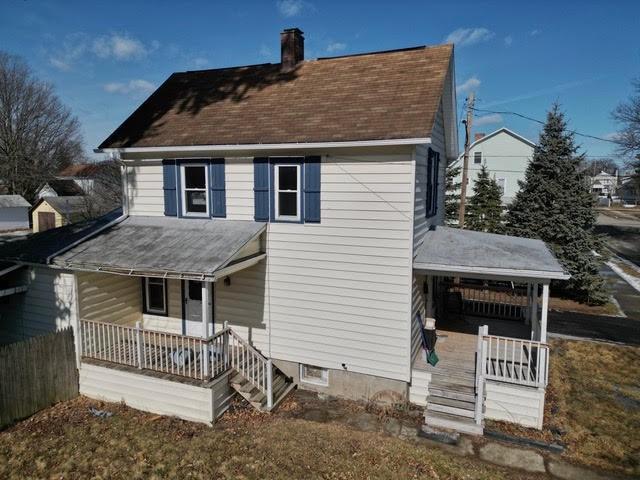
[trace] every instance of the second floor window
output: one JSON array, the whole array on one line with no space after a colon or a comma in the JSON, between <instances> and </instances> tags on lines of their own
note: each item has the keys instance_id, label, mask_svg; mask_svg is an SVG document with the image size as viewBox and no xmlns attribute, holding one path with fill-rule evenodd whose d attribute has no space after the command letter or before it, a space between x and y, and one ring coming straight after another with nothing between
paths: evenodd
<instances>
[{"instance_id":1,"label":"second floor window","mask_svg":"<svg viewBox=\"0 0 640 480\"><path fill-rule=\"evenodd\" d=\"M300 187L299 183L300 175L300 164L276 164L274 167L274 198L275 216L277 220L296 221L300 221Z\"/></svg>"},{"instance_id":2,"label":"second floor window","mask_svg":"<svg viewBox=\"0 0 640 480\"><path fill-rule=\"evenodd\" d=\"M482 162L482 152L474 152L474 164L481 164Z\"/></svg>"},{"instance_id":3,"label":"second floor window","mask_svg":"<svg viewBox=\"0 0 640 480\"><path fill-rule=\"evenodd\" d=\"M183 215L188 216L208 216L209 212L208 183L207 166L199 164L182 165L182 197Z\"/></svg>"}]
</instances>

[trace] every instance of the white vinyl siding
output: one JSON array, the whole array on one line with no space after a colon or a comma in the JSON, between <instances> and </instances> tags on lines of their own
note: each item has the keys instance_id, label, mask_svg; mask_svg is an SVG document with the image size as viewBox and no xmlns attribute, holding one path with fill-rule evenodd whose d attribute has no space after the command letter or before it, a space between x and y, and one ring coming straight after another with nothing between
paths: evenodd
<instances>
[{"instance_id":1,"label":"white vinyl siding","mask_svg":"<svg viewBox=\"0 0 640 480\"><path fill-rule=\"evenodd\" d=\"M77 272L80 319L128 325L133 325L142 319L142 305L141 282L140 277L130 277L99 273Z\"/></svg>"},{"instance_id":2,"label":"white vinyl siding","mask_svg":"<svg viewBox=\"0 0 640 480\"><path fill-rule=\"evenodd\" d=\"M122 402L133 408L153 413L178 417L186 420L210 424L228 409L233 393L229 386L228 375L224 375L206 387L186 384L142 374L84 363L80 367L79 385L81 394L91 398L111 402Z\"/></svg>"},{"instance_id":3,"label":"white vinyl siding","mask_svg":"<svg viewBox=\"0 0 640 480\"><path fill-rule=\"evenodd\" d=\"M416 319L417 315L419 314L424 326L426 315L425 300L423 290L423 284L426 279L422 276L418 276L414 274L412 286L412 301L411 346L411 361L413 362L420 351L422 347L422 341L420 327Z\"/></svg>"},{"instance_id":4,"label":"white vinyl siding","mask_svg":"<svg viewBox=\"0 0 640 480\"><path fill-rule=\"evenodd\" d=\"M166 283L167 293L167 307L168 315L155 315L151 313L144 313L142 316L144 328L171 333L182 334L183 330L182 319L182 292L181 281L176 279L167 279Z\"/></svg>"},{"instance_id":5,"label":"white vinyl siding","mask_svg":"<svg viewBox=\"0 0 640 480\"><path fill-rule=\"evenodd\" d=\"M76 308L73 273L45 267L28 267L12 275L16 280L16 284L28 284L27 292L8 297L4 300L5 304L0 306L0 331L13 340L18 340L47 333L70 326L75 326L76 318Z\"/></svg>"},{"instance_id":6,"label":"white vinyl siding","mask_svg":"<svg viewBox=\"0 0 640 480\"><path fill-rule=\"evenodd\" d=\"M241 158L235 158L225 162L225 178L226 196L227 218L238 220L254 220L254 166L252 157L245 157Z\"/></svg>"},{"instance_id":7,"label":"white vinyl siding","mask_svg":"<svg viewBox=\"0 0 640 480\"><path fill-rule=\"evenodd\" d=\"M486 395L485 406L485 418L516 423L528 427L541 429L543 422L545 395L545 390L536 388L492 381L487 381L485 388Z\"/></svg>"},{"instance_id":8,"label":"white vinyl siding","mask_svg":"<svg viewBox=\"0 0 640 480\"><path fill-rule=\"evenodd\" d=\"M410 341L409 321L411 298L411 260L413 187L411 155L407 154L323 157L321 165L321 224L269 223L266 261L233 275L229 286L218 284L216 291L216 322L229 321L230 325L267 354L279 359L336 369L346 368L350 371L409 381ZM227 219L246 219L246 211L250 211L253 219L253 164L227 157L227 192L227 199L251 199L242 206L228 202Z\"/></svg>"},{"instance_id":9,"label":"white vinyl siding","mask_svg":"<svg viewBox=\"0 0 640 480\"><path fill-rule=\"evenodd\" d=\"M163 172L161 160L153 161L137 162L127 167L127 177L128 183L127 188L129 203L129 211L130 215L146 216L164 216Z\"/></svg>"}]
</instances>

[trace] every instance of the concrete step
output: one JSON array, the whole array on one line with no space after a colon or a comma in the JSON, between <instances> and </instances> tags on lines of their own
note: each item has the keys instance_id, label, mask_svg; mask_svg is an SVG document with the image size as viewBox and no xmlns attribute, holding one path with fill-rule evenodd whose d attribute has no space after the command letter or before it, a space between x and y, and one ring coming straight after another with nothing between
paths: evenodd
<instances>
[{"instance_id":1,"label":"concrete step","mask_svg":"<svg viewBox=\"0 0 640 480\"><path fill-rule=\"evenodd\" d=\"M434 428L443 428L473 435L483 435L483 426L476 424L474 420L469 418L465 418L438 412L425 412L425 425Z\"/></svg>"}]
</instances>

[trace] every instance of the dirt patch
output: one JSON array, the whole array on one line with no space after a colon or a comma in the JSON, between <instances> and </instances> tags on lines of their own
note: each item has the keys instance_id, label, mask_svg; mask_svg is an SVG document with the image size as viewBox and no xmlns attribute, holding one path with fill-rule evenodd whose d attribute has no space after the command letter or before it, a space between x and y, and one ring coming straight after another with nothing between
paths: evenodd
<instances>
[{"instance_id":1,"label":"dirt patch","mask_svg":"<svg viewBox=\"0 0 640 480\"><path fill-rule=\"evenodd\" d=\"M601 305L590 305L582 303L569 299L557 297L550 297L549 302L549 308L552 310L558 311L582 313L590 315L601 316L601 315L610 316L618 316L622 313L619 308L615 303L611 302Z\"/></svg>"},{"instance_id":2,"label":"dirt patch","mask_svg":"<svg viewBox=\"0 0 640 480\"><path fill-rule=\"evenodd\" d=\"M321 423L295 418L295 413L300 409L299 400L294 396L283 404L278 414L262 414L237 404L213 427L136 411L122 405L97 402L81 398L54 406L0 433L0 478L16 479L29 478L179 478L288 479L292 478L355 479L367 478L482 479L513 479L540 478L526 473L489 465L476 459L460 457L421 443L408 441L376 432L363 432L339 423ZM114 413L110 418L96 417L88 411L89 405ZM360 404L355 410L366 413Z\"/></svg>"},{"instance_id":3,"label":"dirt patch","mask_svg":"<svg viewBox=\"0 0 640 480\"><path fill-rule=\"evenodd\" d=\"M564 445L566 449L563 456L572 462L631 475L640 475L640 373L640 347L618 346L567 340L551 340L550 381L547 391L543 430L539 431L502 422L487 421L487 428L495 429L509 434Z\"/></svg>"}]
</instances>

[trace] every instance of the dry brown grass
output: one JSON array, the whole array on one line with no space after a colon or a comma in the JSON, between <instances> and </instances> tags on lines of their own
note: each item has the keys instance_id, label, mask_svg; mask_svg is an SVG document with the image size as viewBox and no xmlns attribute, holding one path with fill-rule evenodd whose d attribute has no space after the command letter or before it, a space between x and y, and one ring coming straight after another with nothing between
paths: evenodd
<instances>
[{"instance_id":1,"label":"dry brown grass","mask_svg":"<svg viewBox=\"0 0 640 480\"><path fill-rule=\"evenodd\" d=\"M563 340L551 340L550 383L547 390L544 427L541 432L498 422L491 422L491 427L513 434L550 442L560 442L566 446L565 456L568 460L585 465L632 475L640 475L640 347L617 346L597 343Z\"/></svg>"},{"instance_id":2,"label":"dry brown grass","mask_svg":"<svg viewBox=\"0 0 640 480\"><path fill-rule=\"evenodd\" d=\"M620 311L618 306L611 302L606 303L602 305L590 305L582 303L569 299L557 297L550 297L549 302L549 306L551 310L561 311L582 313L590 315L620 315Z\"/></svg>"},{"instance_id":3,"label":"dry brown grass","mask_svg":"<svg viewBox=\"0 0 640 480\"><path fill-rule=\"evenodd\" d=\"M101 406L115 413L108 419L96 418L88 413L87 407L99 403L80 398L48 409L0 434L0 478L171 478L296 479L300 478L349 479L373 478L486 479L539 478L485 464L476 460L457 457L436 448L379 434L356 431L342 425L317 423L248 411L232 413L213 428L169 418L144 413L116 404L105 404Z\"/></svg>"}]
</instances>

